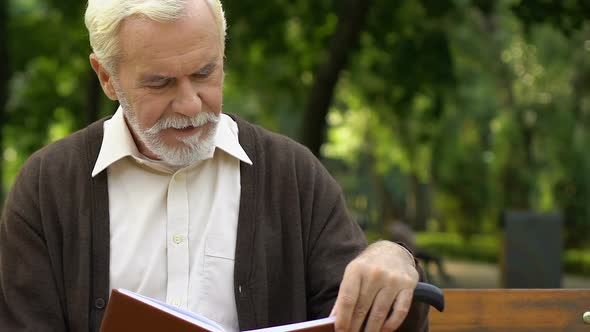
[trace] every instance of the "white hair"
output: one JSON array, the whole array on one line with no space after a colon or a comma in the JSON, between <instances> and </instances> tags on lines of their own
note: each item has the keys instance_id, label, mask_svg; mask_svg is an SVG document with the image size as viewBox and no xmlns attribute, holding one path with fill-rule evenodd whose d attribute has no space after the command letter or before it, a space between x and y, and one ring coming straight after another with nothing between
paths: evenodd
<instances>
[{"instance_id":1,"label":"white hair","mask_svg":"<svg viewBox=\"0 0 590 332\"><path fill-rule=\"evenodd\" d=\"M107 70L113 74L116 70L116 62L120 53L120 48L118 36L119 27L125 18L136 15L141 15L161 23L176 21L185 15L187 5L189 0L89 0L85 16L85 23L89 33L90 43L94 53ZM205 0L211 10L218 27L222 52L225 47L226 29L227 25L224 12L222 7L221 0Z\"/></svg>"}]
</instances>

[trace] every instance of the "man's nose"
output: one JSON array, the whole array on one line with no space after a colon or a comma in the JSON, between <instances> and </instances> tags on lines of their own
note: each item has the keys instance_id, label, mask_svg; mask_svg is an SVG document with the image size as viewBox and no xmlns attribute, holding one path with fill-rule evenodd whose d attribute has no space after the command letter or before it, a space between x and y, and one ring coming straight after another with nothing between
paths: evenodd
<instances>
[{"instance_id":1,"label":"man's nose","mask_svg":"<svg viewBox=\"0 0 590 332\"><path fill-rule=\"evenodd\" d=\"M200 97L198 91L193 84L189 78L183 78L178 80L177 86L176 97L173 102L172 107L173 111L180 114L190 117L195 115L201 111L202 106L202 102Z\"/></svg>"}]
</instances>

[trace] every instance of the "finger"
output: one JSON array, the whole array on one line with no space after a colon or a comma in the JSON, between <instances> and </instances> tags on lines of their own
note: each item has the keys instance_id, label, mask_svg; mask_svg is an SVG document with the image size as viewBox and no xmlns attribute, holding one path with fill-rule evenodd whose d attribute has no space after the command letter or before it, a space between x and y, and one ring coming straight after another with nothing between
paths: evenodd
<instances>
[{"instance_id":1,"label":"finger","mask_svg":"<svg viewBox=\"0 0 590 332\"><path fill-rule=\"evenodd\" d=\"M370 314L367 320L366 326L364 332L376 332L381 331L383 325L385 321L388 317L392 308L396 294L394 289L390 288L384 288L379 291L376 297L371 308Z\"/></svg>"},{"instance_id":2,"label":"finger","mask_svg":"<svg viewBox=\"0 0 590 332\"><path fill-rule=\"evenodd\" d=\"M350 324L353 310L355 308L360 291L360 286L361 282L360 275L355 273L347 273L345 272L334 307L332 311L336 315L335 330L339 332L344 331L349 331Z\"/></svg>"},{"instance_id":3,"label":"finger","mask_svg":"<svg viewBox=\"0 0 590 332\"><path fill-rule=\"evenodd\" d=\"M407 315L411 306L413 295L413 289L402 289L398 294L394 302L393 307L393 312L384 324L381 331L385 332L389 332L397 330L400 327Z\"/></svg>"},{"instance_id":4,"label":"finger","mask_svg":"<svg viewBox=\"0 0 590 332\"><path fill-rule=\"evenodd\" d=\"M334 306L332 309L331 314L330 312L329 317L332 317L337 315L336 307Z\"/></svg>"},{"instance_id":5,"label":"finger","mask_svg":"<svg viewBox=\"0 0 590 332\"><path fill-rule=\"evenodd\" d=\"M362 279L360 293L355 307L352 313L352 317L350 325L350 332L356 332L360 331L370 311L375 299L377 294L380 290L379 287L380 283L375 281L380 279L374 275L375 279L367 278Z\"/></svg>"}]
</instances>

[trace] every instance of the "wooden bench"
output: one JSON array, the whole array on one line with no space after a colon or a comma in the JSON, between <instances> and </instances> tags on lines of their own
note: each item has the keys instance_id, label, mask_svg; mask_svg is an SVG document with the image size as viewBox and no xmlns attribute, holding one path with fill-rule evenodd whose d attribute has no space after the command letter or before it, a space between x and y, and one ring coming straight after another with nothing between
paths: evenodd
<instances>
[{"instance_id":1,"label":"wooden bench","mask_svg":"<svg viewBox=\"0 0 590 332\"><path fill-rule=\"evenodd\" d=\"M434 309L430 311L430 331L435 332L449 331L458 332L509 332L531 331L542 332L573 331L590 332L590 324L584 323L583 314L590 311L590 290L554 289L496 289L482 290L444 289L445 308L443 313Z\"/></svg>"}]
</instances>

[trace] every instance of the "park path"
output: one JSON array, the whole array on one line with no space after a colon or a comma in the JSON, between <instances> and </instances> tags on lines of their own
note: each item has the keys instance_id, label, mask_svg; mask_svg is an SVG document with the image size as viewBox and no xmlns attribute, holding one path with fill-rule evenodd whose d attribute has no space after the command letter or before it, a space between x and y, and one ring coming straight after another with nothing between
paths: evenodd
<instances>
[{"instance_id":1,"label":"park path","mask_svg":"<svg viewBox=\"0 0 590 332\"><path fill-rule=\"evenodd\" d=\"M444 282L438 275L435 267L430 265L429 269L433 277L432 283L444 288L500 288L500 272L497 264L445 259L444 266L447 272L452 278L452 282ZM583 277L570 275L566 275L563 280L563 288L590 288L590 277Z\"/></svg>"}]
</instances>

